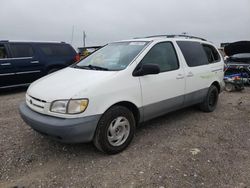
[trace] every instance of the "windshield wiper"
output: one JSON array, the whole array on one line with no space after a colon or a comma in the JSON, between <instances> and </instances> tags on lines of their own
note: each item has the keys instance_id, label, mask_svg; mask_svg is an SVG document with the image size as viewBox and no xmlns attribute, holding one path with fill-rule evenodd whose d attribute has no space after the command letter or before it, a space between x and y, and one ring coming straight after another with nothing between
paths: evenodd
<instances>
[{"instance_id":1,"label":"windshield wiper","mask_svg":"<svg viewBox=\"0 0 250 188\"><path fill-rule=\"evenodd\" d=\"M88 65L87 67L91 68L89 69L99 70L103 70L108 71L109 69L108 68L100 67L101 66Z\"/></svg>"},{"instance_id":2,"label":"windshield wiper","mask_svg":"<svg viewBox=\"0 0 250 188\"><path fill-rule=\"evenodd\" d=\"M98 66L90 65L84 66L80 66L76 65L73 67L78 68L86 69L97 70L102 70L107 71L110 69L102 67Z\"/></svg>"}]
</instances>

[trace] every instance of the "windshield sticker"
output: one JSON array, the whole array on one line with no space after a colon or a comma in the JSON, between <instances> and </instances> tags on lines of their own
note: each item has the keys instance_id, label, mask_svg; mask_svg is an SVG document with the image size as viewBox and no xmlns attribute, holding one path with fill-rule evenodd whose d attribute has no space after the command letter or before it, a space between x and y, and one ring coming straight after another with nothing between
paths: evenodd
<instances>
[{"instance_id":1,"label":"windshield sticker","mask_svg":"<svg viewBox=\"0 0 250 188\"><path fill-rule=\"evenodd\" d=\"M143 46L147 43L145 42L130 42L129 45L134 45Z\"/></svg>"}]
</instances>

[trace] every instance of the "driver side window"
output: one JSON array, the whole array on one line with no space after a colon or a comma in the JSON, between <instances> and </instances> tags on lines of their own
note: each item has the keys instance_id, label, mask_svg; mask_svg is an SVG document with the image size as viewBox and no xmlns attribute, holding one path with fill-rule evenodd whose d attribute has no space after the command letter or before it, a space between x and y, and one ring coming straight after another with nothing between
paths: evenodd
<instances>
[{"instance_id":1,"label":"driver side window","mask_svg":"<svg viewBox=\"0 0 250 188\"><path fill-rule=\"evenodd\" d=\"M142 58L141 64L155 64L159 66L160 68L160 72L164 72L169 71L176 70L179 68L179 64L178 60L173 44L170 42L161 42L152 47L148 53L147 53L143 59Z\"/></svg>"}]
</instances>

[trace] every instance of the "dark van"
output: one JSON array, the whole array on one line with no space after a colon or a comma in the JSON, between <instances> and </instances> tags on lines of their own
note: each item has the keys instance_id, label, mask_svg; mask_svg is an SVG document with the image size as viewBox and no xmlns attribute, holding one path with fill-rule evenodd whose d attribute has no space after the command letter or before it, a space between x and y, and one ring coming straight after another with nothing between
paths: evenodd
<instances>
[{"instance_id":1,"label":"dark van","mask_svg":"<svg viewBox=\"0 0 250 188\"><path fill-rule=\"evenodd\" d=\"M12 87L23 86L27 85L41 77L48 74L68 66L75 62L77 59L77 54L71 45L63 42L18 42L4 41L0 41L0 89Z\"/></svg>"}]
</instances>

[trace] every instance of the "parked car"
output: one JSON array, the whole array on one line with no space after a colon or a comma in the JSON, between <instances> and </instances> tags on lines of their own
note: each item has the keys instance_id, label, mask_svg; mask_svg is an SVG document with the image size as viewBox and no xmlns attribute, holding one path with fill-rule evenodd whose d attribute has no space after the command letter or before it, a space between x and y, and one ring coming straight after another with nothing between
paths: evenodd
<instances>
[{"instance_id":1,"label":"parked car","mask_svg":"<svg viewBox=\"0 0 250 188\"><path fill-rule=\"evenodd\" d=\"M68 44L63 42L20 42L4 41L0 41L0 88L6 88L27 85L41 77L50 73L58 70L68 66L75 62L75 58L77 54L75 50Z\"/></svg>"},{"instance_id":2,"label":"parked car","mask_svg":"<svg viewBox=\"0 0 250 188\"><path fill-rule=\"evenodd\" d=\"M250 84L250 41L238 41L240 42L231 43L226 46L225 46L224 50L227 56L228 56L226 60L226 68L225 75L228 76L235 74L241 74L241 76L246 84Z\"/></svg>"},{"instance_id":3,"label":"parked car","mask_svg":"<svg viewBox=\"0 0 250 188\"><path fill-rule=\"evenodd\" d=\"M69 143L88 142L93 141L95 146L100 150L109 154L118 153L125 149L134 137L136 126L141 123L175 110L189 106L198 104L203 111L210 112L215 110L219 94L223 89L224 61L216 48L209 42L191 37L159 36L122 41L109 44L72 66L42 78L31 84L26 94L26 102L20 103L20 113L24 121L35 130L56 140Z\"/></svg>"}]
</instances>

